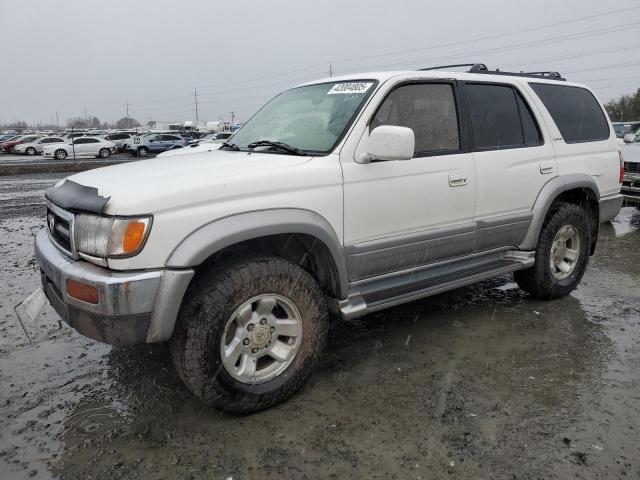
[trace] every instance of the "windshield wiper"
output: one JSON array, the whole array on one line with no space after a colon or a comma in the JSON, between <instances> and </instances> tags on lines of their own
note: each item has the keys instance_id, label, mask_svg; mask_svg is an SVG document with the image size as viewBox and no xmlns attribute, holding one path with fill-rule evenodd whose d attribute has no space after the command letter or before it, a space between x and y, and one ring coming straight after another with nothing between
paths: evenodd
<instances>
[{"instance_id":1,"label":"windshield wiper","mask_svg":"<svg viewBox=\"0 0 640 480\"><path fill-rule=\"evenodd\" d=\"M268 140L261 140L259 141L253 142L247 145L248 148L253 148L261 146L268 146L275 147L293 154L297 155L306 156L307 154L303 151L297 148L283 142L272 141Z\"/></svg>"},{"instance_id":2,"label":"windshield wiper","mask_svg":"<svg viewBox=\"0 0 640 480\"><path fill-rule=\"evenodd\" d=\"M240 149L236 144L228 142L223 142L221 145L220 149L227 149L235 151L240 151Z\"/></svg>"}]
</instances>

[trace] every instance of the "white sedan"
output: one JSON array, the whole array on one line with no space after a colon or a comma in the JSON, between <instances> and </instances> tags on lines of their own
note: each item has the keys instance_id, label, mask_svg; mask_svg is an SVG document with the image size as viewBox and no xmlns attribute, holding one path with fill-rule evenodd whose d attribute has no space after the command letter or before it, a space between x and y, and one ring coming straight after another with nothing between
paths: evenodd
<instances>
[{"instance_id":1,"label":"white sedan","mask_svg":"<svg viewBox=\"0 0 640 480\"><path fill-rule=\"evenodd\" d=\"M108 158L112 153L116 153L117 149L113 142L98 138L92 137L79 137L64 143L47 146L43 148L42 155L45 157L51 157L62 160L68 157L92 156L100 158Z\"/></svg>"},{"instance_id":2,"label":"white sedan","mask_svg":"<svg viewBox=\"0 0 640 480\"><path fill-rule=\"evenodd\" d=\"M66 141L62 138L58 137L44 137L35 140L31 142L19 144L14 147L14 152L18 154L24 154L31 155L40 154L44 147L54 144L64 143Z\"/></svg>"}]
</instances>

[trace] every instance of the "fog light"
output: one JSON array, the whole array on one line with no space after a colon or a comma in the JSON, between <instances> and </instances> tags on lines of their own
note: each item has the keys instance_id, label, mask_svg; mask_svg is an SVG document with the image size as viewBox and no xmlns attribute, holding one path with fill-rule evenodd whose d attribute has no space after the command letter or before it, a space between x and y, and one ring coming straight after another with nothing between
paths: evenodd
<instances>
[{"instance_id":1,"label":"fog light","mask_svg":"<svg viewBox=\"0 0 640 480\"><path fill-rule=\"evenodd\" d=\"M77 282L73 280L67 279L66 283L68 295L71 297L81 301L93 304L98 304L99 298L98 290L95 287Z\"/></svg>"}]
</instances>

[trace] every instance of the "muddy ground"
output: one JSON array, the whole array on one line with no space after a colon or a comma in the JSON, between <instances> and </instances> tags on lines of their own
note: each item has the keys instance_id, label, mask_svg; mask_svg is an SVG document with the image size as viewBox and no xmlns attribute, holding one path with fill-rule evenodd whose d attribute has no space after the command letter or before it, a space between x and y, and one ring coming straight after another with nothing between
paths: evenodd
<instances>
[{"instance_id":1,"label":"muddy ground","mask_svg":"<svg viewBox=\"0 0 640 480\"><path fill-rule=\"evenodd\" d=\"M36 342L30 346L15 318L12 307L38 286L39 278L32 251L33 234L43 225L42 190L60 178L53 175L4 177L0 184L0 479L21 478L142 479L365 478L396 479L563 478L608 479L640 478L640 211L625 207L614 223L602 226L598 248L579 289L567 298L551 302L531 301L515 285L508 276L369 316L351 324L334 324L325 357L309 383L291 400L266 412L242 417L225 415L201 405L180 383L164 345L117 348L88 340L64 325L60 330L55 313L49 307L38 324L27 326Z\"/></svg>"}]
</instances>

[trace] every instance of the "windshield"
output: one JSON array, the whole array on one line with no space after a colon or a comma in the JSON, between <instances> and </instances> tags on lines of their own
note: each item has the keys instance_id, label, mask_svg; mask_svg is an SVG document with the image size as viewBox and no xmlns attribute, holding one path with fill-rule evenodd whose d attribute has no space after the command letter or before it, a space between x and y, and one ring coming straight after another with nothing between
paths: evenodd
<instances>
[{"instance_id":1,"label":"windshield","mask_svg":"<svg viewBox=\"0 0 640 480\"><path fill-rule=\"evenodd\" d=\"M615 123L614 128L615 133L619 134L623 134L632 133L638 125L636 124L616 124Z\"/></svg>"},{"instance_id":2,"label":"windshield","mask_svg":"<svg viewBox=\"0 0 640 480\"><path fill-rule=\"evenodd\" d=\"M284 92L273 99L258 112L234 134L232 142L242 149L247 149L249 144L265 140L284 143L303 151L313 153L327 153L332 150L341 138L364 102L374 89L375 81L369 80L362 81L334 82L299 87Z\"/></svg>"}]
</instances>

